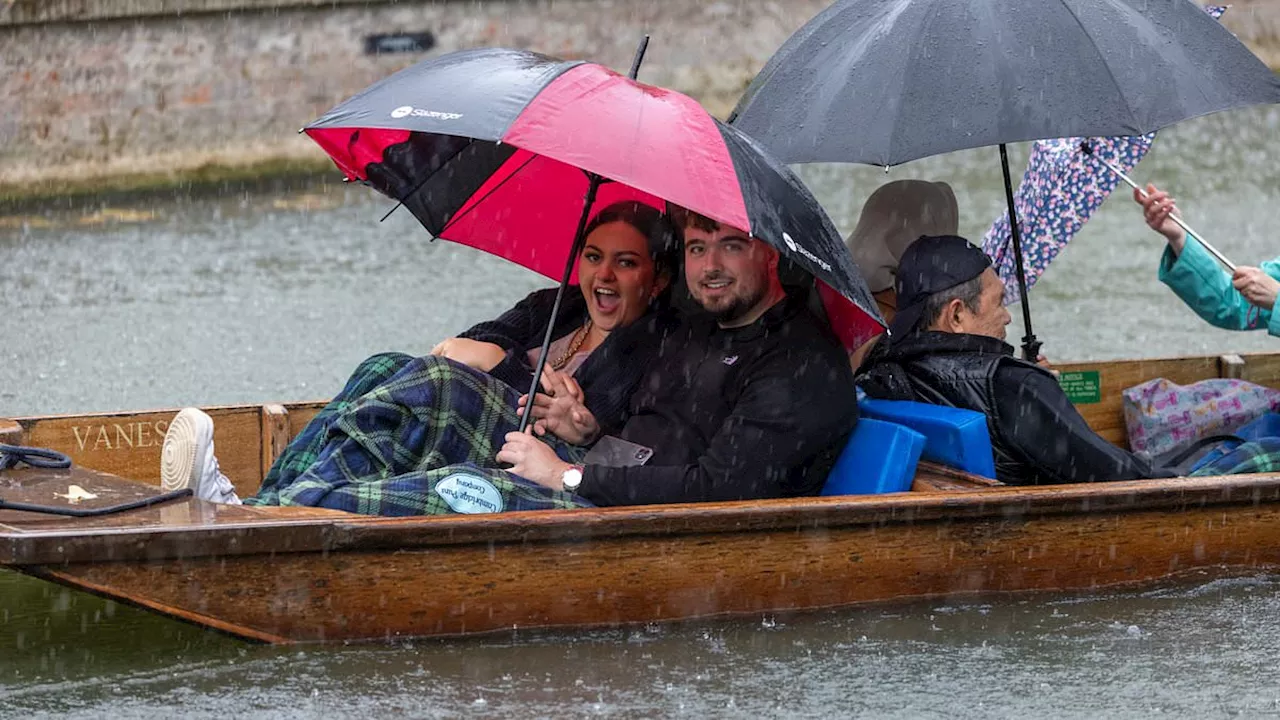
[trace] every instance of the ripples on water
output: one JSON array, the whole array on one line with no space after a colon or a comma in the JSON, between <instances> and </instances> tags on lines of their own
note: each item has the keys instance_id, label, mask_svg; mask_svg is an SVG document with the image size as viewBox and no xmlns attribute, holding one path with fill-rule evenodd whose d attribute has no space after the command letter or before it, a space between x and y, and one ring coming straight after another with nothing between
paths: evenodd
<instances>
[{"instance_id":1,"label":"ripples on water","mask_svg":"<svg viewBox=\"0 0 1280 720\"><path fill-rule=\"evenodd\" d=\"M864 715L880 717L1255 715L1280 713L1273 663L1279 649L1280 579L1268 577L1173 586L1143 594L924 604L784 619L408 645L289 649L255 647L0 570L0 716L145 717L376 715L524 717L554 715ZM441 338L497 313L546 281L520 268L450 243L430 243L407 212L376 222L391 204L363 189L321 185L302 192L238 194L0 217L0 338L0 416L309 399L330 396L362 357L387 348L422 354ZM1119 195L1107 203L1031 293L1037 331L1054 359L1089 359L1275 349L1275 341L1260 333L1231 333L1206 327L1154 279L1162 241L1142 225L1136 205ZM1201 119L1166 132L1134 174L1172 189L1191 222L1237 262L1255 263L1278 255L1272 210L1280 201L1276 135L1280 112L1275 107ZM813 166L801 171L842 229L852 230L863 200L886 179L917 177L951 182L961 203L962 232L975 239L1003 208L997 153L993 148L920 161L885 174L869 167ZM1015 148L1014 165L1025 163L1026 148Z\"/></svg>"},{"instance_id":2,"label":"ripples on water","mask_svg":"<svg viewBox=\"0 0 1280 720\"><path fill-rule=\"evenodd\" d=\"M491 639L337 647L271 648L245 645L174 623L159 623L136 610L117 606L110 621L77 619L112 604L77 594L75 601L59 600L47 623L17 654L7 640L0 647L0 716L123 717L220 717L249 714L266 717L363 716L457 717L634 716L774 716L971 717L1011 716L1088 718L1202 714L1255 716L1280 712L1280 687L1274 681L1280 577L1263 576L1176 584L1145 592L1067 598L1035 597L987 603L961 601L922 603L785 618L558 634L519 634Z\"/></svg>"},{"instance_id":3,"label":"ripples on water","mask_svg":"<svg viewBox=\"0 0 1280 720\"><path fill-rule=\"evenodd\" d=\"M137 208L99 207L0 218L0 302L0 336L10 339L0 347L0 416L311 399L330 396L360 359L390 348L423 354L440 339L497 313L548 281L509 263L448 242L432 243L409 214L401 209L383 224L376 221L392 204L364 188L330 184L295 193L148 201ZM1120 192L1109 200L1030 293L1036 329L1052 359L1071 360L1256 351L1275 347L1265 333L1234 333L1205 326L1154 278L1163 241L1144 226L1136 205ZM1277 255L1272 208L1280 201L1276 137L1280 110L1269 108L1203 118L1165 132L1134 176L1159 182L1174 192L1191 223L1238 262L1254 264ZM985 149L922 160L885 172L862 166L807 166L801 172L843 230L852 230L865 197L887 179L917 177L951 182L960 203L962 233L977 239L1004 208L997 150ZM1014 148L1014 168L1025 164L1026 147ZM1019 319L1009 337L1021 338Z\"/></svg>"}]
</instances>

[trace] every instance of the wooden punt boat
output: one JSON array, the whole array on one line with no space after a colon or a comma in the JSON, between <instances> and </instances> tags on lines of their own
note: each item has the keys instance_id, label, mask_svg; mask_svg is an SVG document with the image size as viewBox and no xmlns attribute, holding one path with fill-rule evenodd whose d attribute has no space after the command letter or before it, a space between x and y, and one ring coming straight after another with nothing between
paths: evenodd
<instances>
[{"instance_id":1,"label":"wooden punt boat","mask_svg":"<svg viewBox=\"0 0 1280 720\"><path fill-rule=\"evenodd\" d=\"M245 638L280 643L472 634L524 628L607 626L712 617L773 614L901 599L1035 591L1074 591L1142 583L1189 571L1244 572L1280 568L1280 474L1038 487L1006 487L936 466L921 465L912 491L898 494L404 519L365 517L318 509L221 506L185 499L111 515L78 519L0 509L0 565ZM74 480L92 491L122 494L158 482L159 448L172 410L20 419L0 422L0 440L55 448L71 455L79 467L72 471L8 471L0 476L0 495ZM1074 364L1059 367L1086 387L1096 381L1097 396L1079 407L1095 429L1112 441L1124 442L1119 392L1154 376L1182 383L1229 375L1280 388L1280 354ZM320 403L212 408L220 461L241 492L251 493L282 446L322 405Z\"/></svg>"}]
</instances>

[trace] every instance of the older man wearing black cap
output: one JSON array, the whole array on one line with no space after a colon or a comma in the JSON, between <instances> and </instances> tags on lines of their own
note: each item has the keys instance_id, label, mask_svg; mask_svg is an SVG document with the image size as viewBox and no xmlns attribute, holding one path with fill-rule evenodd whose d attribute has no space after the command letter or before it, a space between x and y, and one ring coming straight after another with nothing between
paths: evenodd
<instances>
[{"instance_id":1,"label":"older man wearing black cap","mask_svg":"<svg viewBox=\"0 0 1280 720\"><path fill-rule=\"evenodd\" d=\"M901 258L895 284L899 309L890 328L890 341L873 351L858 371L858 382L871 397L917 401L980 411L986 414L999 480L1011 484L1047 484L1133 479L1166 475L1141 458L1112 445L1093 432L1065 395L1053 375L1037 365L1014 358L1014 349L1003 341L1010 315L1003 305L1003 285L985 254L959 236L935 236L918 239Z\"/></svg>"}]
</instances>

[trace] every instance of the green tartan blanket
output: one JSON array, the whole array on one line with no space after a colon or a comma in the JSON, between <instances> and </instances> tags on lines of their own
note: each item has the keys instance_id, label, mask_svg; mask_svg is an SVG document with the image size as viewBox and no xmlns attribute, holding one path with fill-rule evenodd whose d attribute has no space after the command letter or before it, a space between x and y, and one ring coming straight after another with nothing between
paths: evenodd
<instances>
[{"instance_id":1,"label":"green tartan blanket","mask_svg":"<svg viewBox=\"0 0 1280 720\"><path fill-rule=\"evenodd\" d=\"M344 389L288 446L271 470L259 494L246 504L317 506L364 514L397 516L582 507L591 504L569 493L551 490L496 467L495 456L506 434L518 428L516 402L520 393L492 377L455 362L437 357L414 358L391 354L375 356L361 364ZM579 462L586 451L548 437L557 454L568 462Z\"/></svg>"}]
</instances>

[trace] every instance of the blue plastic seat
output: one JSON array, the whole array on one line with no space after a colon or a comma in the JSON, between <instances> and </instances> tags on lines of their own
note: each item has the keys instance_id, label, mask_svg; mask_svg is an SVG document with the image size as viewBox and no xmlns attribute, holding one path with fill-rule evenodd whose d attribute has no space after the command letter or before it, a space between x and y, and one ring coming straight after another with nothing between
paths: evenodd
<instances>
[{"instance_id":1,"label":"blue plastic seat","mask_svg":"<svg viewBox=\"0 0 1280 720\"><path fill-rule=\"evenodd\" d=\"M849 440L828 476L821 494L825 496L834 495L867 494L901 492L910 490L918 461L925 444L925 436L904 426L863 417L859 420Z\"/></svg>"},{"instance_id":2,"label":"blue plastic seat","mask_svg":"<svg viewBox=\"0 0 1280 720\"><path fill-rule=\"evenodd\" d=\"M863 423L867 418L902 425L923 435L925 440L921 458L943 464L953 468L992 479L996 478L993 453L985 415L976 411L909 401L898 401L864 398L858 402Z\"/></svg>"}]
</instances>

